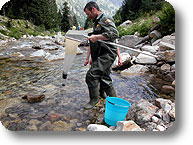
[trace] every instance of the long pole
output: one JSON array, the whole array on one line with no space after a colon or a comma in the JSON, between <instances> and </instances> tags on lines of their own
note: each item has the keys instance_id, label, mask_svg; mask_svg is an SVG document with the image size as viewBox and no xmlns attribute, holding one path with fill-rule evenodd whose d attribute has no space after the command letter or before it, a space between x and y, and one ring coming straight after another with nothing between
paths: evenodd
<instances>
[{"instance_id":1,"label":"long pole","mask_svg":"<svg viewBox=\"0 0 193 145\"><path fill-rule=\"evenodd\" d=\"M138 50L125 46L115 43L111 42L104 41L102 40L97 40L100 42L108 44L113 45L117 47L123 48L129 50L133 51L144 54L145 55L147 55L153 57L158 58L158 56L151 54L149 54L145 52ZM87 38L90 36L84 35L83 36Z\"/></svg>"}]
</instances>

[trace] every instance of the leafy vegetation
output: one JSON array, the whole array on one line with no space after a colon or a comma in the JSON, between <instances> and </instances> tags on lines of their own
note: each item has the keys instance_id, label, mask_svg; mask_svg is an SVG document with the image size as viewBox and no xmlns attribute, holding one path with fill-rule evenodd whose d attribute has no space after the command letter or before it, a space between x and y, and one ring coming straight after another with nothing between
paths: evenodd
<instances>
[{"instance_id":1,"label":"leafy vegetation","mask_svg":"<svg viewBox=\"0 0 193 145\"><path fill-rule=\"evenodd\" d=\"M159 16L160 20L161 29L160 31L164 34L162 35L167 35L172 33L175 32L175 11L173 7L170 3L166 3L163 7L162 12Z\"/></svg>"},{"instance_id":2,"label":"leafy vegetation","mask_svg":"<svg viewBox=\"0 0 193 145\"><path fill-rule=\"evenodd\" d=\"M162 6L165 2L165 0L124 0L122 5L120 9L117 12L113 18L115 19L115 23L117 26L124 22L124 21L129 20L133 21L142 16L144 16L148 13L152 13L161 10Z\"/></svg>"},{"instance_id":3,"label":"leafy vegetation","mask_svg":"<svg viewBox=\"0 0 193 145\"><path fill-rule=\"evenodd\" d=\"M43 29L57 32L62 30L66 32L70 27L72 24L73 23L77 23L75 18L69 16L69 10L68 6L66 2L64 4L63 12L57 11L57 9L56 0L10 0L4 5L0 11L0 15L6 16L10 18L11 19L22 19L27 20L36 25L41 27ZM72 23L71 24L70 21L71 20Z\"/></svg>"},{"instance_id":4,"label":"leafy vegetation","mask_svg":"<svg viewBox=\"0 0 193 145\"><path fill-rule=\"evenodd\" d=\"M145 19L144 17L137 19L134 23L129 26L120 26L118 27L119 35L120 37L126 35L134 35L135 32L137 32L141 35L139 36L146 36L151 28L153 27L153 22L152 17L149 17Z\"/></svg>"},{"instance_id":5,"label":"leafy vegetation","mask_svg":"<svg viewBox=\"0 0 193 145\"><path fill-rule=\"evenodd\" d=\"M126 35L132 35L136 32L137 32L141 35L139 36L144 36L148 35L150 29L155 25L159 25L160 27L159 31L163 34L161 35L167 35L172 33L175 32L175 11L172 5L167 2L163 2L160 0L157 1L155 0L155 4L152 4L154 0L135 0L137 1L131 0L125 0L122 6L119 10L114 17L115 21L116 24L119 25L128 19L133 21L133 24L132 24L128 26L119 26L118 28L120 36L120 37ZM155 23L154 19L160 19L156 21ZM125 15L125 17L123 17L123 12Z\"/></svg>"},{"instance_id":6,"label":"leafy vegetation","mask_svg":"<svg viewBox=\"0 0 193 145\"><path fill-rule=\"evenodd\" d=\"M17 39L21 38L24 35L31 35L35 36L39 35L43 36L47 35L51 35L55 34L55 32L51 33L51 31L46 31L44 27L42 26L36 26L31 23L30 22L26 20L14 19L10 19L6 17L2 16L0 16L1 21L0 23L0 27L4 28L5 29L0 29L0 39L4 39L6 37L13 37Z\"/></svg>"}]
</instances>

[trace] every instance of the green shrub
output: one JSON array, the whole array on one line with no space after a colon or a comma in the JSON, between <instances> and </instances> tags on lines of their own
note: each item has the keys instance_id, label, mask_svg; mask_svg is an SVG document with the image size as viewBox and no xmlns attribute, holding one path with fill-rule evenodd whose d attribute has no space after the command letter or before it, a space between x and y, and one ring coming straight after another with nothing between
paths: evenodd
<instances>
[{"instance_id":1,"label":"green shrub","mask_svg":"<svg viewBox=\"0 0 193 145\"><path fill-rule=\"evenodd\" d=\"M17 39L21 38L22 37L22 33L17 29L15 28L11 28L10 30L10 34L9 32L8 36L13 37Z\"/></svg>"},{"instance_id":2,"label":"green shrub","mask_svg":"<svg viewBox=\"0 0 193 145\"><path fill-rule=\"evenodd\" d=\"M163 7L162 9L162 13L159 15L161 28L160 32L161 31L163 35L168 35L174 32L175 32L175 11L173 7L170 3L166 3Z\"/></svg>"},{"instance_id":3,"label":"green shrub","mask_svg":"<svg viewBox=\"0 0 193 145\"><path fill-rule=\"evenodd\" d=\"M145 19L147 20L142 19L137 23L135 23L129 26L123 27L119 26L121 27L118 27L119 35L121 37L125 35L134 35L135 32L139 32L140 36L143 36L141 37L148 35L149 30L152 28L153 24L152 25L152 20L150 19ZM141 21L143 22L140 22Z\"/></svg>"},{"instance_id":4,"label":"green shrub","mask_svg":"<svg viewBox=\"0 0 193 145\"><path fill-rule=\"evenodd\" d=\"M12 26L12 20L9 19L6 24L7 29L8 28L11 28Z\"/></svg>"},{"instance_id":5,"label":"green shrub","mask_svg":"<svg viewBox=\"0 0 193 145\"><path fill-rule=\"evenodd\" d=\"M140 36L144 37L144 36L148 35L150 29L153 27L152 20L148 19L149 20L144 21L142 24L138 25L137 30L138 33L139 31Z\"/></svg>"},{"instance_id":6,"label":"green shrub","mask_svg":"<svg viewBox=\"0 0 193 145\"><path fill-rule=\"evenodd\" d=\"M4 34L2 35L7 35L7 31L3 30L0 30L0 33Z\"/></svg>"}]
</instances>

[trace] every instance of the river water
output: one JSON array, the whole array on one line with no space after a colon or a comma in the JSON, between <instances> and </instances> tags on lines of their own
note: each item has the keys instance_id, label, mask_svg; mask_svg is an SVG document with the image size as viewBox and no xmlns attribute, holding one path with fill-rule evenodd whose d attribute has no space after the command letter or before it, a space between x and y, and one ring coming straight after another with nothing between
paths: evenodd
<instances>
[{"instance_id":1,"label":"river water","mask_svg":"<svg viewBox=\"0 0 193 145\"><path fill-rule=\"evenodd\" d=\"M85 82L85 76L89 66L83 66L86 56L86 48L82 48L84 54L80 55L77 55L68 74L67 80L65 81L65 86L61 85L64 83L62 76L64 60L50 61L46 61L41 58L30 58L29 55L36 50L32 49L32 45L44 39L37 38L27 39L21 39L20 41L10 42L5 45L0 47L0 105L7 106L1 118L0 118L6 128L13 130L85 130L89 123L95 123L95 122L100 113L102 106L88 111L83 109L84 105L89 101L87 86ZM111 77L118 96L129 101L131 104L143 98L151 102L154 99L163 95L160 89L161 85L168 83L156 78L153 74L137 75L122 75L121 73L112 71ZM46 95L45 99L41 102L31 104L20 98L29 93L36 94L42 93ZM6 105L5 100L15 99L19 98L19 104L10 105L10 100ZM26 57L17 57L12 54L20 52ZM52 50L51 53L55 54L57 50Z\"/></svg>"}]
</instances>

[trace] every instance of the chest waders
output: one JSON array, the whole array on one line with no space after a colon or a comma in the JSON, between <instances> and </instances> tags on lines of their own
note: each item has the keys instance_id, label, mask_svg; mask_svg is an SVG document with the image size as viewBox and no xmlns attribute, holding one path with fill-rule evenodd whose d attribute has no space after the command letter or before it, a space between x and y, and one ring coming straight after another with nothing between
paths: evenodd
<instances>
[{"instance_id":1,"label":"chest waders","mask_svg":"<svg viewBox=\"0 0 193 145\"><path fill-rule=\"evenodd\" d=\"M108 96L112 97L116 97L116 93L114 89L112 84L112 80L110 76L110 69L117 55L117 48L111 45L99 42L90 42L91 58L92 56L93 63L88 71L86 75L86 82L88 86L89 92L90 101L86 104L84 108L87 109L92 109L99 101L99 82L101 87L100 89L104 90L107 95ZM95 21L93 29L93 33L94 35L101 34L105 36L107 35L107 38L110 38L110 42L113 42L118 36L118 32L113 22L108 19L103 15L105 14L100 14ZM108 23L107 19L108 20L110 21Z\"/></svg>"}]
</instances>

